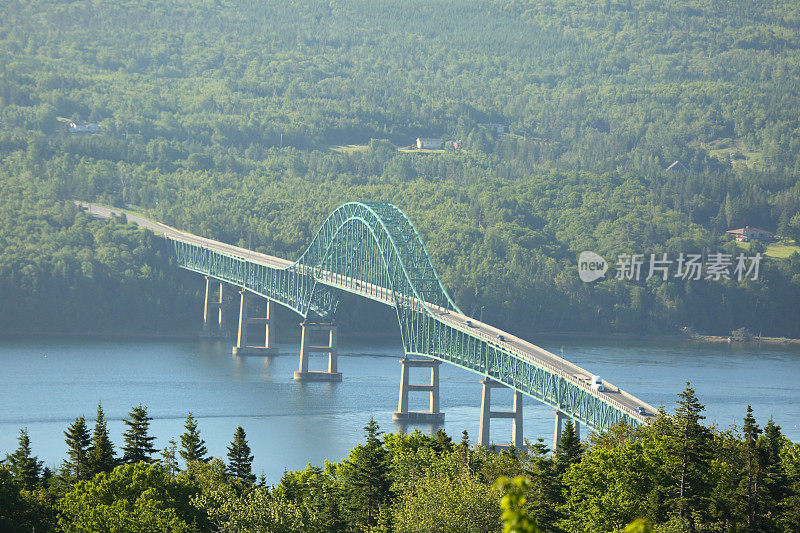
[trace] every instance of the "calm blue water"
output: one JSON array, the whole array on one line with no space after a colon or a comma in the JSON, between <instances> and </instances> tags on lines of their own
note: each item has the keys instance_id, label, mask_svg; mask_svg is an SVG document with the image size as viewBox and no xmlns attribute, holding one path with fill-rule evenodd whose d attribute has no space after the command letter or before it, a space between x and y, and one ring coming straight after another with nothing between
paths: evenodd
<instances>
[{"instance_id":1,"label":"calm blue water","mask_svg":"<svg viewBox=\"0 0 800 533\"><path fill-rule=\"evenodd\" d=\"M154 419L151 426L158 448L180 435L187 412L191 409L199 421L201 433L212 455L223 457L237 425L244 426L255 457L255 473L265 473L269 481L276 481L284 470L341 459L362 437L362 428L372 414L386 432L397 430L390 417L397 406L401 349L399 343L347 344L340 346L339 366L345 381L337 384L292 382L291 376L297 365L297 343L279 344L280 356L232 358L229 342L209 341L177 342L41 340L0 342L0 360L4 369L0 389L0 456L13 451L20 426L27 426L35 453L49 465L59 465L65 454L63 431L76 416L85 414L91 426L98 400L102 400L115 444L121 443L122 421L132 406L143 403ZM656 406L663 404L671 411L677 395L690 380L707 409L708 422L727 427L742 420L747 404L752 404L761 425L772 415L790 439L800 441L800 352L797 348L628 342L541 342L542 346L557 353L563 344L565 356ZM449 365L441 365L441 408L446 414L445 430L457 441L463 428L477 438L481 386L477 376ZM552 409L525 398L525 437L544 437L550 442L553 424ZM492 434L496 442L510 441L510 421L493 421ZM412 394L411 409L426 409L427 396L423 393ZM511 396L500 391L492 394L498 410ZM412 381L425 380L424 370L419 368ZM323 360L312 360L312 368L322 369Z\"/></svg>"}]
</instances>

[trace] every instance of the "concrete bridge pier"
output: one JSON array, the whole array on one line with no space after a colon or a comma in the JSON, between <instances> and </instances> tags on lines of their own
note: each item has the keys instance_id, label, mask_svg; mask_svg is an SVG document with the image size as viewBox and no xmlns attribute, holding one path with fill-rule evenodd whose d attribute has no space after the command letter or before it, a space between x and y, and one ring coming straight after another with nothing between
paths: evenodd
<instances>
[{"instance_id":1,"label":"concrete bridge pier","mask_svg":"<svg viewBox=\"0 0 800 533\"><path fill-rule=\"evenodd\" d=\"M555 423L553 443L552 451L554 452L557 450L560 439L563 431L562 426L563 420L569 417L560 411L556 410L554 411L555 417ZM580 422L574 419L573 420L575 435L580 438Z\"/></svg>"},{"instance_id":2,"label":"concrete bridge pier","mask_svg":"<svg viewBox=\"0 0 800 533\"><path fill-rule=\"evenodd\" d=\"M216 335L224 333L223 328L223 304L224 286L223 282L219 282L218 295L212 295L213 289L212 284L218 283L209 276L205 276L205 292L203 322L203 333L207 335Z\"/></svg>"},{"instance_id":3,"label":"concrete bridge pier","mask_svg":"<svg viewBox=\"0 0 800 533\"><path fill-rule=\"evenodd\" d=\"M523 420L522 393L515 390L513 394L513 407L511 411L491 411L491 390L494 388L506 388L506 385L502 384L487 377L481 381L483 387L482 394L481 415L479 429L479 445L486 447L491 445L490 432L491 419L496 418L510 418L512 421L512 437L511 441L513 446L520 449L524 446L523 435Z\"/></svg>"},{"instance_id":4,"label":"concrete bridge pier","mask_svg":"<svg viewBox=\"0 0 800 533\"><path fill-rule=\"evenodd\" d=\"M239 290L241 297L240 302L237 341L236 345L232 349L232 355L266 355L272 348L271 307L272 305L270 300L266 298L266 313L264 317L249 317L248 303L250 296L246 290ZM264 345L250 345L248 342L248 329L250 324L264 324L265 332L265 338Z\"/></svg>"},{"instance_id":5,"label":"concrete bridge pier","mask_svg":"<svg viewBox=\"0 0 800 533\"><path fill-rule=\"evenodd\" d=\"M405 356L400 362L402 366L398 410L393 413L393 421L398 422L421 423L443 423L445 414L439 411L439 367L442 362L432 359L412 359ZM408 404L409 392L429 392L429 411L408 411ZM409 375L410 368L430 368L430 384L410 384Z\"/></svg>"},{"instance_id":6,"label":"concrete bridge pier","mask_svg":"<svg viewBox=\"0 0 800 533\"><path fill-rule=\"evenodd\" d=\"M301 335L300 358L299 370L294 372L294 381L313 381L338 382L342 380L342 375L337 369L337 326L332 323L311 323L301 322ZM328 371L308 371L309 353L328 353ZM327 344L321 345L311 345L311 337L314 332L320 332L327 333Z\"/></svg>"}]
</instances>

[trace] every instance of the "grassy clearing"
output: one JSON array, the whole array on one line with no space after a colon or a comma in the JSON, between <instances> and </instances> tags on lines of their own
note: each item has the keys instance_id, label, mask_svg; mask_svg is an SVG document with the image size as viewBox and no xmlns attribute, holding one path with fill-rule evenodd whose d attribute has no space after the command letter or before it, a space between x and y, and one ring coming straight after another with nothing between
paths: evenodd
<instances>
[{"instance_id":1,"label":"grassy clearing","mask_svg":"<svg viewBox=\"0 0 800 533\"><path fill-rule=\"evenodd\" d=\"M358 145L352 144L350 145L336 145L329 148L330 150L341 153L348 153L363 152L369 149L369 145ZM420 149L408 147L398 148L399 152L407 153L428 154L435 154L444 153L445 149Z\"/></svg>"},{"instance_id":2,"label":"grassy clearing","mask_svg":"<svg viewBox=\"0 0 800 533\"><path fill-rule=\"evenodd\" d=\"M768 244L765 255L769 257L781 259L787 258L796 252L800 254L800 247L796 244L790 244L778 242ZM744 250L749 250L751 243L747 242L737 242L737 245Z\"/></svg>"},{"instance_id":3,"label":"grassy clearing","mask_svg":"<svg viewBox=\"0 0 800 533\"><path fill-rule=\"evenodd\" d=\"M363 152L368 149L368 145L359 145L352 144L348 145L338 145L330 147L330 150L341 153L348 153Z\"/></svg>"},{"instance_id":4,"label":"grassy clearing","mask_svg":"<svg viewBox=\"0 0 800 533\"><path fill-rule=\"evenodd\" d=\"M446 152L444 149L422 149L412 148L399 148L398 151L405 153L431 154L438 154Z\"/></svg>"},{"instance_id":5,"label":"grassy clearing","mask_svg":"<svg viewBox=\"0 0 800 533\"><path fill-rule=\"evenodd\" d=\"M745 145L741 139L722 138L706 143L698 141L694 144L708 151L709 155L722 161L729 161L734 166L742 165L754 169L758 169L763 167L763 156L761 152L750 149Z\"/></svg>"}]
</instances>

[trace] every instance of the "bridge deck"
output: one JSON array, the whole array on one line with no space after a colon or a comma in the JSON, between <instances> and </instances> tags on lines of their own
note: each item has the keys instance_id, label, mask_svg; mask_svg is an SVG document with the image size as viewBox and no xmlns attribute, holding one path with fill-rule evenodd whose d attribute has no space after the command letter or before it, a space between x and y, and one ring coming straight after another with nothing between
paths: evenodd
<instances>
[{"instance_id":1,"label":"bridge deck","mask_svg":"<svg viewBox=\"0 0 800 533\"><path fill-rule=\"evenodd\" d=\"M461 314L430 304L425 304L431 311L437 314L439 319L454 328L465 331L483 338L523 357L611 404L640 422L646 422L658 413L655 408L603 379L603 391L594 390L590 383L592 373L532 343L490 325ZM125 212L128 221L169 238L201 246L276 269L282 269L292 266L294 262L180 231L129 212L82 202L75 202L90 215L101 218L107 218ZM390 291L364 283L360 284L339 275L332 275L324 271L315 271L314 275L322 284L347 290L389 305L396 304ZM641 407L646 411L645 416L636 410ZM505 340L498 340L501 334ZM466 325L468 320L472 326Z\"/></svg>"}]
</instances>

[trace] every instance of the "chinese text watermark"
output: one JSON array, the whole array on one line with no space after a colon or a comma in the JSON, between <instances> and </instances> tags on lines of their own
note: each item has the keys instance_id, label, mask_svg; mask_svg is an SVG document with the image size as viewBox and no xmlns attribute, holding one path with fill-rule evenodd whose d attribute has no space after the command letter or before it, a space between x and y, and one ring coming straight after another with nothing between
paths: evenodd
<instances>
[{"instance_id":1,"label":"chinese text watermark","mask_svg":"<svg viewBox=\"0 0 800 533\"><path fill-rule=\"evenodd\" d=\"M680 253L677 258L669 259L667 253L655 254L620 254L615 264L615 279L637 281L641 279L648 280L655 277L664 280L675 278L685 280L735 280L740 282L745 279L757 280L762 256L759 252L750 257L742 253L735 255L726 253L717 252L708 254L704 259L702 254L688 254ZM578 262L578 272L582 281L591 282L605 276L609 267L605 259L592 251L585 251L580 254Z\"/></svg>"}]
</instances>

